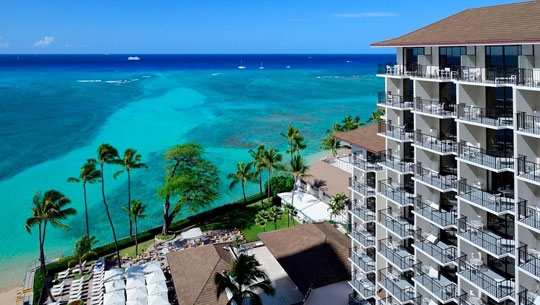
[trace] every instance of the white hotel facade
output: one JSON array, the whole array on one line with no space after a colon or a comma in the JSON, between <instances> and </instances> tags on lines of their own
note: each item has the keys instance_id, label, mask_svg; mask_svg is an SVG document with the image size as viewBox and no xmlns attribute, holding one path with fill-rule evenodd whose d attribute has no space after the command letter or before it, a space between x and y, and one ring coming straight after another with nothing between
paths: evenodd
<instances>
[{"instance_id":1,"label":"white hotel facade","mask_svg":"<svg viewBox=\"0 0 540 305\"><path fill-rule=\"evenodd\" d=\"M385 80L385 92L379 95L378 106L386 111L383 122L379 122L377 134L385 139L385 150L375 153L353 143L352 155L347 158L353 169L350 186L352 203L351 210L351 256L352 270L350 303L435 305L440 304L478 305L501 304L540 305L540 2L533 1L467 10L400 37L375 43L371 46L396 48L395 62L381 64L377 75Z\"/></svg>"}]
</instances>

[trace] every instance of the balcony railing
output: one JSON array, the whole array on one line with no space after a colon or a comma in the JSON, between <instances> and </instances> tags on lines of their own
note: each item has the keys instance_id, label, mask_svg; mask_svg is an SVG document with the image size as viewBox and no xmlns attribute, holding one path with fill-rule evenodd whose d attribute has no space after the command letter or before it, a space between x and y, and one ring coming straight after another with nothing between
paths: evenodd
<instances>
[{"instance_id":1,"label":"balcony railing","mask_svg":"<svg viewBox=\"0 0 540 305\"><path fill-rule=\"evenodd\" d=\"M356 205L350 211L351 213L361 219L365 222L372 222L376 220L376 216L375 211L373 211L364 206L360 206Z\"/></svg>"},{"instance_id":2,"label":"balcony railing","mask_svg":"<svg viewBox=\"0 0 540 305\"><path fill-rule=\"evenodd\" d=\"M376 171L381 171L383 168L379 165L376 163L380 160L380 156L376 156L369 158L372 160L365 160L363 156L363 155L353 153L353 154L349 155L349 163L353 165L355 167L365 172Z\"/></svg>"},{"instance_id":3,"label":"balcony railing","mask_svg":"<svg viewBox=\"0 0 540 305\"><path fill-rule=\"evenodd\" d=\"M446 117L450 118L456 116L456 104L451 104L447 102L440 103L438 99L423 99L419 97L415 97L414 108L415 111L437 116Z\"/></svg>"},{"instance_id":4,"label":"balcony railing","mask_svg":"<svg viewBox=\"0 0 540 305\"><path fill-rule=\"evenodd\" d=\"M360 305L367 304L367 302L365 300L354 293L350 293L352 294L349 294L348 305ZM353 285L352 282L351 285Z\"/></svg>"},{"instance_id":5,"label":"balcony railing","mask_svg":"<svg viewBox=\"0 0 540 305\"><path fill-rule=\"evenodd\" d=\"M357 265L360 269L364 271L364 273L373 272L375 271L375 262L374 258L371 257L366 254L359 254L351 250L351 254L349 258L353 263Z\"/></svg>"},{"instance_id":6,"label":"balcony railing","mask_svg":"<svg viewBox=\"0 0 540 305\"><path fill-rule=\"evenodd\" d=\"M536 276L540 278L540 253L537 249L529 248L527 244L521 243L517 250L518 250L518 255L519 267Z\"/></svg>"},{"instance_id":7,"label":"balcony railing","mask_svg":"<svg viewBox=\"0 0 540 305\"><path fill-rule=\"evenodd\" d=\"M445 302L451 301L453 299L457 299L458 295L458 291L457 284L452 282L448 279L442 275L438 274L432 274L430 276L429 272L424 272L422 263L415 266L415 277L412 279L424 287L433 294L439 299Z\"/></svg>"},{"instance_id":8,"label":"balcony railing","mask_svg":"<svg viewBox=\"0 0 540 305\"><path fill-rule=\"evenodd\" d=\"M378 106L388 106L401 109L412 109L413 105L413 99L412 95L405 95L393 94L390 92L385 93L380 91L378 94L378 100L377 102Z\"/></svg>"},{"instance_id":9,"label":"balcony railing","mask_svg":"<svg viewBox=\"0 0 540 305\"><path fill-rule=\"evenodd\" d=\"M368 185L364 183L358 182L354 182L349 188L352 190L365 197L371 196L375 196L376 195L375 188Z\"/></svg>"},{"instance_id":10,"label":"balcony railing","mask_svg":"<svg viewBox=\"0 0 540 305\"><path fill-rule=\"evenodd\" d=\"M474 266L467 260L466 256L458 258L459 273L462 277L478 286L483 290L495 298L500 299L514 295L515 287L514 280L508 276L499 274L485 265L482 265L478 267Z\"/></svg>"},{"instance_id":11,"label":"balcony railing","mask_svg":"<svg viewBox=\"0 0 540 305\"><path fill-rule=\"evenodd\" d=\"M476 220L468 221L466 216L463 216L458 219L458 235L474 244L478 247L490 252L497 256L501 256L507 254L515 254L515 238L506 238L484 227L483 222Z\"/></svg>"},{"instance_id":12,"label":"balcony railing","mask_svg":"<svg viewBox=\"0 0 540 305\"><path fill-rule=\"evenodd\" d=\"M540 183L540 164L528 161L527 161L525 156L520 155L517 159L517 168L518 174L517 172L518 177L520 177Z\"/></svg>"},{"instance_id":13,"label":"balcony railing","mask_svg":"<svg viewBox=\"0 0 540 305\"><path fill-rule=\"evenodd\" d=\"M409 193L408 191L397 184L391 184L391 180L387 179L388 180L383 180L379 181L379 190L380 194L384 196L393 201L401 206L410 206L414 205L414 200L415 196L413 193Z\"/></svg>"},{"instance_id":14,"label":"balcony railing","mask_svg":"<svg viewBox=\"0 0 540 305\"><path fill-rule=\"evenodd\" d=\"M375 246L375 235L370 232L365 230L361 230L353 229L351 232L351 237L360 243L364 248L373 247Z\"/></svg>"},{"instance_id":15,"label":"balcony railing","mask_svg":"<svg viewBox=\"0 0 540 305\"><path fill-rule=\"evenodd\" d=\"M381 210L379 212L379 222L389 230L393 232L397 235L402 238L413 237L414 231L414 226L412 222L405 218L400 215L399 211L392 213L392 208Z\"/></svg>"},{"instance_id":16,"label":"balcony railing","mask_svg":"<svg viewBox=\"0 0 540 305\"><path fill-rule=\"evenodd\" d=\"M428 149L442 153L457 153L457 142L452 140L447 139L443 140L439 139L436 135L423 134L421 130L416 130L415 135L415 140L414 144Z\"/></svg>"},{"instance_id":17,"label":"balcony railing","mask_svg":"<svg viewBox=\"0 0 540 305\"><path fill-rule=\"evenodd\" d=\"M422 163L418 162L415 166L415 178L435 187L444 191L452 190L457 188L457 175L446 175L442 176L439 172L426 168L422 167Z\"/></svg>"},{"instance_id":18,"label":"balcony railing","mask_svg":"<svg viewBox=\"0 0 540 305\"><path fill-rule=\"evenodd\" d=\"M525 78L525 75L521 75L521 71L525 72L525 69L509 68L505 69L489 67L487 68L465 67L461 67L458 72L458 80L462 81L478 83L488 83L500 85L515 85L522 82L521 78Z\"/></svg>"},{"instance_id":19,"label":"balcony railing","mask_svg":"<svg viewBox=\"0 0 540 305\"><path fill-rule=\"evenodd\" d=\"M412 269L415 262L415 258L414 254L409 253L406 249L400 246L399 241L395 243L392 242L392 238L388 238L379 241L379 253L384 257L389 260L392 264L402 271L409 269Z\"/></svg>"},{"instance_id":20,"label":"balcony railing","mask_svg":"<svg viewBox=\"0 0 540 305\"><path fill-rule=\"evenodd\" d=\"M417 196L415 200L415 206L414 213L426 218L444 228L457 225L457 214L453 211L448 211L441 209L440 204L429 201L423 201L421 196Z\"/></svg>"},{"instance_id":21,"label":"balcony railing","mask_svg":"<svg viewBox=\"0 0 540 305\"><path fill-rule=\"evenodd\" d=\"M348 283L357 290L357 292L365 298L375 297L375 286L374 282L368 281L370 280L365 279L361 281L357 279L353 279Z\"/></svg>"},{"instance_id":22,"label":"balcony railing","mask_svg":"<svg viewBox=\"0 0 540 305\"><path fill-rule=\"evenodd\" d=\"M477 205L481 206L490 211L495 213L510 212L514 210L515 203L513 198L504 197L501 193L495 193L495 191L489 192L485 190L479 189L479 186L475 185L468 185L466 179L463 179L458 182L458 189L459 191L457 195L460 198L468 201Z\"/></svg>"},{"instance_id":23,"label":"balcony railing","mask_svg":"<svg viewBox=\"0 0 540 305\"><path fill-rule=\"evenodd\" d=\"M378 163L388 168L390 168L398 172L403 174L408 173L412 173L414 169L413 168L413 163L401 158L401 156L397 155L393 155L391 150L387 150L380 153L381 157L381 161Z\"/></svg>"},{"instance_id":24,"label":"balcony railing","mask_svg":"<svg viewBox=\"0 0 540 305\"><path fill-rule=\"evenodd\" d=\"M540 116L527 114L524 112L518 112L517 115L517 130L519 131L537 135L540 135Z\"/></svg>"},{"instance_id":25,"label":"balcony railing","mask_svg":"<svg viewBox=\"0 0 540 305\"><path fill-rule=\"evenodd\" d=\"M405 126L397 126L387 123L383 121L379 121L381 122L378 122L378 134L395 139L395 140L406 141L413 141L414 139L413 135L413 130L409 129L406 129Z\"/></svg>"},{"instance_id":26,"label":"balcony railing","mask_svg":"<svg viewBox=\"0 0 540 305\"><path fill-rule=\"evenodd\" d=\"M490 108L481 108L477 106L473 105L461 104L457 104L457 116L460 120L472 122L491 126L500 127L509 127L513 126L513 113L511 109L504 111L499 110Z\"/></svg>"},{"instance_id":27,"label":"balcony railing","mask_svg":"<svg viewBox=\"0 0 540 305\"><path fill-rule=\"evenodd\" d=\"M537 206L532 207L528 205L528 201L524 199L519 198L518 207L518 215L519 222L523 223L540 231L540 208L536 207Z\"/></svg>"},{"instance_id":28,"label":"balcony railing","mask_svg":"<svg viewBox=\"0 0 540 305\"><path fill-rule=\"evenodd\" d=\"M404 277L396 270L391 267L379 270L379 284L384 288L401 303L411 302L415 298L413 284Z\"/></svg>"},{"instance_id":29,"label":"balcony railing","mask_svg":"<svg viewBox=\"0 0 540 305\"><path fill-rule=\"evenodd\" d=\"M510 170L514 168L514 160L512 150L514 149L510 146L502 147L497 150L488 151L479 147L473 146L462 141L463 142L458 143L458 157L473 163L491 168L492 170L510 169Z\"/></svg>"},{"instance_id":30,"label":"balcony railing","mask_svg":"<svg viewBox=\"0 0 540 305\"><path fill-rule=\"evenodd\" d=\"M441 241L438 241L435 236L431 237L432 241L430 241L423 235L421 230L417 230L415 233L415 242L414 246L419 249L428 254L429 256L445 265L451 263L457 259L457 247L452 245L448 245Z\"/></svg>"}]
</instances>

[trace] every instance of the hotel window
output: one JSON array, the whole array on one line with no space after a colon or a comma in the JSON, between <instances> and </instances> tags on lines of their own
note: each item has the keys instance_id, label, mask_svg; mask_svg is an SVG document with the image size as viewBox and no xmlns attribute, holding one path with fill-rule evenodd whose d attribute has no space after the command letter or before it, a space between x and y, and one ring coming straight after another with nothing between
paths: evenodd
<instances>
[{"instance_id":1,"label":"hotel window","mask_svg":"<svg viewBox=\"0 0 540 305\"><path fill-rule=\"evenodd\" d=\"M415 47L413 48L405 48L404 57L405 55L404 61L406 65L406 70L409 71L416 71L418 66L418 56L423 54L424 56L425 52L423 47Z\"/></svg>"},{"instance_id":2,"label":"hotel window","mask_svg":"<svg viewBox=\"0 0 540 305\"><path fill-rule=\"evenodd\" d=\"M518 58L522 53L522 47L518 45L511 46L486 46L486 68L507 69L518 68Z\"/></svg>"},{"instance_id":3,"label":"hotel window","mask_svg":"<svg viewBox=\"0 0 540 305\"><path fill-rule=\"evenodd\" d=\"M459 46L455 47L439 47L439 65L440 69L447 68L452 68L454 71L456 68L461 66L461 55L467 55L467 48L463 46Z\"/></svg>"}]
</instances>

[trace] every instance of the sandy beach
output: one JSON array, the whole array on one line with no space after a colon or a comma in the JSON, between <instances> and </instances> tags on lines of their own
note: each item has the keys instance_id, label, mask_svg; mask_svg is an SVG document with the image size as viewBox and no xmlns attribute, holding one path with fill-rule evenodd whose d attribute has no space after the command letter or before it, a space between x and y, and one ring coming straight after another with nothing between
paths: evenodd
<instances>
[{"instance_id":1,"label":"sandy beach","mask_svg":"<svg viewBox=\"0 0 540 305\"><path fill-rule=\"evenodd\" d=\"M16 285L12 287L7 287L0 290L0 304L7 304L12 305L10 304L15 304L15 299L17 291L17 287Z\"/></svg>"}]
</instances>

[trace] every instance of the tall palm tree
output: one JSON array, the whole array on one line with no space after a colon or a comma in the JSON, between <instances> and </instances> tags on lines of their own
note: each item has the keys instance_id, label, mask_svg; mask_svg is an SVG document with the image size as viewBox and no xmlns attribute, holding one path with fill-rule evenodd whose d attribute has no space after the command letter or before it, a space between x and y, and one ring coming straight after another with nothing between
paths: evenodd
<instances>
[{"instance_id":1,"label":"tall palm tree","mask_svg":"<svg viewBox=\"0 0 540 305\"><path fill-rule=\"evenodd\" d=\"M311 175L307 173L309 166L305 164L305 160L299 155L295 155L291 161L289 165L288 171L294 178L294 183L292 193L291 202L294 206L294 197L297 183L299 179L306 177L311 176Z\"/></svg>"},{"instance_id":2,"label":"tall palm tree","mask_svg":"<svg viewBox=\"0 0 540 305\"><path fill-rule=\"evenodd\" d=\"M336 155L337 157L338 150L346 148L350 148L350 146L341 143L341 141L330 135L327 135L322 142L321 147L321 149L326 150L330 150L335 159Z\"/></svg>"},{"instance_id":3,"label":"tall palm tree","mask_svg":"<svg viewBox=\"0 0 540 305\"><path fill-rule=\"evenodd\" d=\"M345 116L345 117L342 121L343 125L342 126L342 131L348 131L356 129L360 127L365 126L365 123L360 121L360 117L359 116L355 116L353 119L351 116Z\"/></svg>"},{"instance_id":4,"label":"tall palm tree","mask_svg":"<svg viewBox=\"0 0 540 305\"><path fill-rule=\"evenodd\" d=\"M101 169L101 175L102 193L103 203L105 207L106 212L111 228L115 245L116 254L117 258L118 266L121 266L121 264L116 234L109 210L108 205L106 200L104 184L104 165L105 163L109 164L117 162L119 158L118 151L112 145L104 143L99 146L97 151L98 155L98 161L100 165Z\"/></svg>"},{"instance_id":5,"label":"tall palm tree","mask_svg":"<svg viewBox=\"0 0 540 305\"><path fill-rule=\"evenodd\" d=\"M97 253L91 249L98 241L95 236L89 236L88 234L84 234L80 239L76 240L74 247L74 254L75 260L69 263L79 263L79 274L82 275L83 270L82 265L83 261L87 259L92 256L97 255Z\"/></svg>"},{"instance_id":6,"label":"tall palm tree","mask_svg":"<svg viewBox=\"0 0 540 305\"><path fill-rule=\"evenodd\" d=\"M246 195L245 186L249 181L254 181L255 179L254 173L251 170L252 163L245 164L245 163L241 161L237 163L237 169L236 173L229 173L227 176L228 179L233 179L229 186L229 189L233 189L238 183L241 183L243 194L245 204L247 201Z\"/></svg>"},{"instance_id":7,"label":"tall palm tree","mask_svg":"<svg viewBox=\"0 0 540 305\"><path fill-rule=\"evenodd\" d=\"M133 221L135 229L135 243L136 249L135 247L136 252L135 255L138 255L138 239L137 235L138 233L138 229L137 220L140 219L145 219L149 216L144 214L146 210L147 206L142 204L142 200L140 199L134 199L129 207L123 207L123 208L128 215L131 221Z\"/></svg>"},{"instance_id":8,"label":"tall palm tree","mask_svg":"<svg viewBox=\"0 0 540 305\"><path fill-rule=\"evenodd\" d=\"M297 214L297 211L293 204L288 203L283 206L283 210L284 212L288 217L287 222L288 220L288 227L290 227L290 222L292 221L293 226L295 226L294 221L294 216L298 215Z\"/></svg>"},{"instance_id":9,"label":"tall palm tree","mask_svg":"<svg viewBox=\"0 0 540 305\"><path fill-rule=\"evenodd\" d=\"M257 293L264 293L268 295L274 295L275 291L271 281L261 267L260 263L256 260L254 256L248 255L242 253L238 256L237 260L233 261L230 271L225 271L215 274L214 281L217 287L217 300L227 289L233 294L227 304L245 304L243 300L248 300L248 304L257 305L262 305L262 300Z\"/></svg>"},{"instance_id":10,"label":"tall palm tree","mask_svg":"<svg viewBox=\"0 0 540 305\"><path fill-rule=\"evenodd\" d=\"M38 231L40 258L40 265L41 271L44 277L47 276L46 271L44 247L46 235L47 224L50 223L55 227L69 231L69 227L61 222L69 216L77 213L75 209L66 207L71 201L60 192L55 190L49 190L41 196L41 192L38 191L33 197L32 216L27 219L25 223L25 227L28 232L31 233L31 228L37 225ZM49 293L48 286L46 285L46 293L50 295L52 300L54 301L54 297Z\"/></svg>"},{"instance_id":11,"label":"tall palm tree","mask_svg":"<svg viewBox=\"0 0 540 305\"><path fill-rule=\"evenodd\" d=\"M96 164L95 160L90 159L81 167L81 171L79 177L79 178L72 177L68 178L67 182L82 182L85 211L86 227L86 234L89 235L89 230L88 211L87 200L86 183L91 183L89 184L95 183L100 181L101 177L101 172L96 168Z\"/></svg>"},{"instance_id":12,"label":"tall palm tree","mask_svg":"<svg viewBox=\"0 0 540 305\"><path fill-rule=\"evenodd\" d=\"M264 154L265 150L265 145L263 144L259 144L257 151L252 150L249 150L249 154L251 155L253 159L253 160L249 163L254 165L254 176L258 178L260 190L261 195L263 193L262 186L262 173L265 168L264 166L263 159Z\"/></svg>"},{"instance_id":13,"label":"tall palm tree","mask_svg":"<svg viewBox=\"0 0 540 305\"><path fill-rule=\"evenodd\" d=\"M290 124L287 129L287 133L280 133L283 137L287 139L289 150L287 151L290 155L291 161L293 157L293 153L302 146L304 145L305 146L304 142L304 138L299 132L298 128L295 127Z\"/></svg>"},{"instance_id":14,"label":"tall palm tree","mask_svg":"<svg viewBox=\"0 0 540 305\"><path fill-rule=\"evenodd\" d=\"M283 212L283 211L280 207L276 206L272 206L272 207L268 209L268 214L269 220L273 222L274 224L274 230L277 230L277 221L278 221L282 218Z\"/></svg>"},{"instance_id":15,"label":"tall palm tree","mask_svg":"<svg viewBox=\"0 0 540 305\"><path fill-rule=\"evenodd\" d=\"M378 122L382 120L382 116L385 114L384 110L380 110L376 109L378 110L373 111L371 116L367 121L367 123Z\"/></svg>"},{"instance_id":16,"label":"tall palm tree","mask_svg":"<svg viewBox=\"0 0 540 305\"><path fill-rule=\"evenodd\" d=\"M141 154L137 154L137 150L131 148L127 148L124 153L123 158L115 160L114 163L120 165L125 169L118 170L114 175L115 180L117 176L125 171L127 172L128 180L127 179L128 193L128 210L131 206L131 195L130 197L131 189L130 183L131 179L130 175L132 169L147 168L149 167L144 163L140 162L141 158ZM130 218L129 225L129 233L132 237L132 221Z\"/></svg>"},{"instance_id":17,"label":"tall palm tree","mask_svg":"<svg viewBox=\"0 0 540 305\"><path fill-rule=\"evenodd\" d=\"M331 211L330 216L332 220L332 216L337 216L341 214L344 209L345 209L348 198L344 193L338 193L333 196L330 200L328 211L329 210Z\"/></svg>"},{"instance_id":18,"label":"tall palm tree","mask_svg":"<svg viewBox=\"0 0 540 305\"><path fill-rule=\"evenodd\" d=\"M279 170L283 170L284 168L282 164L280 163L282 159L282 155L277 150L273 148L269 148L268 150L265 150L263 156L262 161L264 165L268 172L268 177L267 190L268 200L270 200L270 181L272 174L274 174Z\"/></svg>"},{"instance_id":19,"label":"tall palm tree","mask_svg":"<svg viewBox=\"0 0 540 305\"><path fill-rule=\"evenodd\" d=\"M266 225L269 220L269 216L267 211L265 210L260 210L255 216L255 223L258 225L265 231Z\"/></svg>"}]
</instances>

